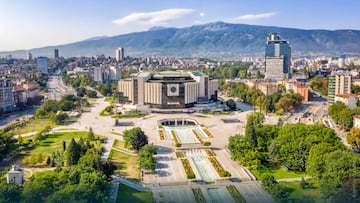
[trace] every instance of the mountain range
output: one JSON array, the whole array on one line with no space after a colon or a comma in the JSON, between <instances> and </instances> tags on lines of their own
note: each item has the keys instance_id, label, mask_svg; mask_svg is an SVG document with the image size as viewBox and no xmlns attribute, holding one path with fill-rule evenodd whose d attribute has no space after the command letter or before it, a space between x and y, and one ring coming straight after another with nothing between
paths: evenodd
<instances>
[{"instance_id":1,"label":"mountain range","mask_svg":"<svg viewBox=\"0 0 360 203\"><path fill-rule=\"evenodd\" d=\"M293 55L347 54L360 54L360 30L309 30L279 27L241 24L233 24L221 22L217 22L202 25L196 25L184 28L174 28L156 27L144 32L139 32L108 37L104 36L91 38L83 41L61 45L43 47L29 50L35 57L40 56L53 56L53 50L57 47L60 51L60 55L65 57L74 56L93 56L103 54L107 56L114 56L115 49L119 47L124 47L126 56L152 56L189 57L226 58L235 58L243 56L264 55L266 37L268 32L279 32L283 39L289 40L292 47ZM25 57L28 50L18 50L20 51L0 52L1 55L11 54L15 57Z\"/></svg>"}]
</instances>

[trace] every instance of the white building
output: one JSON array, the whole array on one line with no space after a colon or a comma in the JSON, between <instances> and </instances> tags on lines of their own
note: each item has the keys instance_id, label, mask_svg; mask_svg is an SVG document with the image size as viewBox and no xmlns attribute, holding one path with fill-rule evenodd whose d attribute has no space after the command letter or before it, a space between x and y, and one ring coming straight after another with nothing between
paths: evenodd
<instances>
[{"instance_id":1,"label":"white building","mask_svg":"<svg viewBox=\"0 0 360 203\"><path fill-rule=\"evenodd\" d=\"M37 70L38 70L42 73L47 74L48 72L48 58L44 57L38 57L36 61L37 61Z\"/></svg>"},{"instance_id":2,"label":"white building","mask_svg":"<svg viewBox=\"0 0 360 203\"><path fill-rule=\"evenodd\" d=\"M116 61L119 62L123 61L124 59L124 48L121 47L121 48L116 49L115 52Z\"/></svg>"},{"instance_id":3,"label":"white building","mask_svg":"<svg viewBox=\"0 0 360 203\"><path fill-rule=\"evenodd\" d=\"M121 72L119 68L114 66L110 66L109 70L109 74L108 79L109 80L112 82L118 82L121 78Z\"/></svg>"},{"instance_id":4,"label":"white building","mask_svg":"<svg viewBox=\"0 0 360 203\"><path fill-rule=\"evenodd\" d=\"M94 80L95 82L102 83L103 81L103 68L100 66L96 66L98 67L94 67Z\"/></svg>"},{"instance_id":5,"label":"white building","mask_svg":"<svg viewBox=\"0 0 360 203\"><path fill-rule=\"evenodd\" d=\"M359 98L355 95L351 94L338 94L340 95L335 95L334 102L335 102L339 101L344 103L345 105L351 109L353 109L357 107L358 99Z\"/></svg>"},{"instance_id":6,"label":"white building","mask_svg":"<svg viewBox=\"0 0 360 203\"><path fill-rule=\"evenodd\" d=\"M19 185L23 184L24 180L24 174L23 169L19 168L18 165L13 165L11 169L7 174L7 183L13 183L17 185Z\"/></svg>"}]
</instances>

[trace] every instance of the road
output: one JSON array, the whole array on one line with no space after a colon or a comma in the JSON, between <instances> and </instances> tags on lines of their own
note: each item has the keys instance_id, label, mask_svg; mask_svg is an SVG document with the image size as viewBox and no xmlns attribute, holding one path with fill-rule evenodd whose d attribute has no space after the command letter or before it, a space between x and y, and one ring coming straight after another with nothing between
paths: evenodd
<instances>
[{"instance_id":1,"label":"road","mask_svg":"<svg viewBox=\"0 0 360 203\"><path fill-rule=\"evenodd\" d=\"M57 74L58 75L54 75L50 76L48 81L47 86L49 94L49 99L52 100L60 100L62 96L71 94L75 95L75 91L71 88L65 85L62 80L61 76Z\"/></svg>"},{"instance_id":2,"label":"road","mask_svg":"<svg viewBox=\"0 0 360 203\"><path fill-rule=\"evenodd\" d=\"M0 115L0 129L1 129L17 121L24 119L28 117L32 117L31 116L36 113L37 107L33 107L33 108L22 111L18 111L2 115L1 117Z\"/></svg>"}]
</instances>

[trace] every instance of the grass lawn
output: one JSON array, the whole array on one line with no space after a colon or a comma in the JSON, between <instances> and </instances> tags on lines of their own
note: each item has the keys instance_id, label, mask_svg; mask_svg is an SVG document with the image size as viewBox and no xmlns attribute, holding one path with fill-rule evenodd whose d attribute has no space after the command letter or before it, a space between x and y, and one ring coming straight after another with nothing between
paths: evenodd
<instances>
[{"instance_id":1,"label":"grass lawn","mask_svg":"<svg viewBox=\"0 0 360 203\"><path fill-rule=\"evenodd\" d=\"M300 182L280 182L279 184L287 187L291 189L290 190L289 201L291 198L292 202L322 202L326 202L323 198L322 200L322 195L320 191L319 183L316 179L311 181L306 181L306 183L310 183L312 184L312 188L308 188L302 189L304 188L300 187Z\"/></svg>"},{"instance_id":2,"label":"grass lawn","mask_svg":"<svg viewBox=\"0 0 360 203\"><path fill-rule=\"evenodd\" d=\"M111 151L109 156L109 160L111 160L118 168L119 169L114 172L116 173L127 178L138 180L139 180L140 176L140 171L138 163L138 157L136 156L129 155L118 151L112 150Z\"/></svg>"},{"instance_id":3,"label":"grass lawn","mask_svg":"<svg viewBox=\"0 0 360 203\"><path fill-rule=\"evenodd\" d=\"M270 174L274 176L276 180L277 179L292 178L306 177L306 173L302 172L296 172L285 169L287 168L281 167L262 167L259 169L250 169L251 173L259 180L263 180L262 179L263 174Z\"/></svg>"},{"instance_id":4,"label":"grass lawn","mask_svg":"<svg viewBox=\"0 0 360 203\"><path fill-rule=\"evenodd\" d=\"M122 133L114 132L112 130L111 134L118 135L119 136L123 136L123 134Z\"/></svg>"},{"instance_id":5,"label":"grass lawn","mask_svg":"<svg viewBox=\"0 0 360 203\"><path fill-rule=\"evenodd\" d=\"M118 191L117 198L116 202L118 203L129 202L136 203L140 202L145 203L151 203L152 201L152 192L150 191L144 192L140 192L132 188L122 184L120 184L119 187Z\"/></svg>"},{"instance_id":6,"label":"grass lawn","mask_svg":"<svg viewBox=\"0 0 360 203\"><path fill-rule=\"evenodd\" d=\"M96 102L98 98L87 98L87 100L88 100L90 104L92 104L96 103Z\"/></svg>"},{"instance_id":7,"label":"grass lawn","mask_svg":"<svg viewBox=\"0 0 360 203\"><path fill-rule=\"evenodd\" d=\"M23 134L35 131L39 131L43 129L47 126L55 127L57 125L53 122L49 120L51 119L43 119L37 118L35 119L30 119L26 126L19 128L13 130L12 132L16 135L21 134Z\"/></svg>"},{"instance_id":8,"label":"grass lawn","mask_svg":"<svg viewBox=\"0 0 360 203\"><path fill-rule=\"evenodd\" d=\"M61 153L62 149L62 141L65 140L67 145L69 144L71 139L74 138L79 138L81 137L86 138L88 134L88 132L58 132L51 134L45 139L41 141L40 142L32 151L31 149L31 153L42 153L45 155L51 155L52 152L60 151Z\"/></svg>"},{"instance_id":9,"label":"grass lawn","mask_svg":"<svg viewBox=\"0 0 360 203\"><path fill-rule=\"evenodd\" d=\"M124 142L119 140L115 140L113 146L114 147L126 148L125 147L125 143Z\"/></svg>"}]
</instances>

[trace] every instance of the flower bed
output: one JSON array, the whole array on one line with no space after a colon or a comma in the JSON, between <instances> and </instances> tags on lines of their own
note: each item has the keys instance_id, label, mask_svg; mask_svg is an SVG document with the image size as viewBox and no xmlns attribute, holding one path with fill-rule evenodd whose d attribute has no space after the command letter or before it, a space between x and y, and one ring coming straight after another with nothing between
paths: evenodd
<instances>
[{"instance_id":1,"label":"flower bed","mask_svg":"<svg viewBox=\"0 0 360 203\"><path fill-rule=\"evenodd\" d=\"M202 128L202 129L206 134L209 138L213 138L213 136L206 128Z\"/></svg>"},{"instance_id":2,"label":"flower bed","mask_svg":"<svg viewBox=\"0 0 360 203\"><path fill-rule=\"evenodd\" d=\"M202 145L204 142L201 137L196 130L192 130L192 131L196 137L200 142Z\"/></svg>"},{"instance_id":3,"label":"flower bed","mask_svg":"<svg viewBox=\"0 0 360 203\"><path fill-rule=\"evenodd\" d=\"M212 165L215 169L220 177L229 177L232 175L227 171L223 169L223 168L215 157L211 156L212 157L208 157L208 158Z\"/></svg>"},{"instance_id":4,"label":"flower bed","mask_svg":"<svg viewBox=\"0 0 360 203\"><path fill-rule=\"evenodd\" d=\"M206 149L205 151L208 156L216 156L215 152L214 151L210 149Z\"/></svg>"},{"instance_id":5,"label":"flower bed","mask_svg":"<svg viewBox=\"0 0 360 203\"><path fill-rule=\"evenodd\" d=\"M195 175L190 164L189 160L187 159L181 159L182 163L186 173L188 179L194 179L195 177Z\"/></svg>"},{"instance_id":6,"label":"flower bed","mask_svg":"<svg viewBox=\"0 0 360 203\"><path fill-rule=\"evenodd\" d=\"M184 152L180 151L177 151L176 154L177 158L184 158L185 157Z\"/></svg>"},{"instance_id":7,"label":"flower bed","mask_svg":"<svg viewBox=\"0 0 360 203\"><path fill-rule=\"evenodd\" d=\"M171 130L171 133L174 139L176 145L178 146L180 144L178 140L174 131L175 130Z\"/></svg>"},{"instance_id":8,"label":"flower bed","mask_svg":"<svg viewBox=\"0 0 360 203\"><path fill-rule=\"evenodd\" d=\"M158 132L159 132L160 139L163 140L165 139L163 130L159 130Z\"/></svg>"},{"instance_id":9,"label":"flower bed","mask_svg":"<svg viewBox=\"0 0 360 203\"><path fill-rule=\"evenodd\" d=\"M201 188L192 188L193 193L197 203L205 203L206 201L206 200L202 192Z\"/></svg>"},{"instance_id":10,"label":"flower bed","mask_svg":"<svg viewBox=\"0 0 360 203\"><path fill-rule=\"evenodd\" d=\"M226 186L226 188L230 194L233 198L236 203L244 203L246 202L242 196L234 185L228 185L230 186Z\"/></svg>"}]
</instances>

